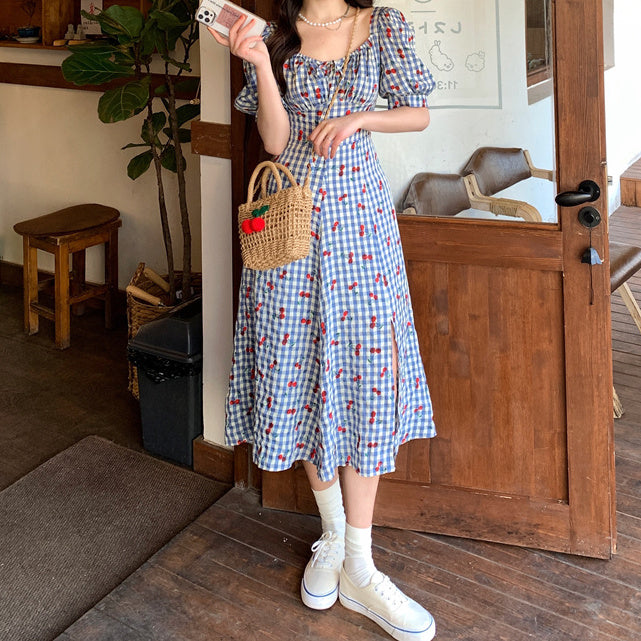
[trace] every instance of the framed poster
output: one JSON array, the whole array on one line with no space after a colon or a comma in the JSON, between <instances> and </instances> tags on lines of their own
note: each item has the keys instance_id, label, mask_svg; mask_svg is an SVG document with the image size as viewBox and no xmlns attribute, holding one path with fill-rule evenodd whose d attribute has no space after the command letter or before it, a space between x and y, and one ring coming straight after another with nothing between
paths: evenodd
<instances>
[{"instance_id":1,"label":"framed poster","mask_svg":"<svg viewBox=\"0 0 641 641\"><path fill-rule=\"evenodd\" d=\"M429 100L429 108L479 108L497 109L502 107L500 64L499 0L388 0L376 3L395 7L402 11L414 28L418 54L429 68L436 80L436 88Z\"/></svg>"}]
</instances>

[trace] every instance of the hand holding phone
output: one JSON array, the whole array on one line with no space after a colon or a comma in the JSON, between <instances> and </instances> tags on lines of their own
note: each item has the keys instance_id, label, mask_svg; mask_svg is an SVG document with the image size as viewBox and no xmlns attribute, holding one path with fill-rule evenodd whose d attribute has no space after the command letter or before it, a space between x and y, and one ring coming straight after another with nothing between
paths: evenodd
<instances>
[{"instance_id":1,"label":"hand holding phone","mask_svg":"<svg viewBox=\"0 0 641 641\"><path fill-rule=\"evenodd\" d=\"M235 4L222 0L202 0L196 13L196 20L204 25L213 29L225 37L229 37L229 29L243 16L245 16L245 24L253 18L254 22L247 36L260 36L265 29L266 23L263 19Z\"/></svg>"}]
</instances>

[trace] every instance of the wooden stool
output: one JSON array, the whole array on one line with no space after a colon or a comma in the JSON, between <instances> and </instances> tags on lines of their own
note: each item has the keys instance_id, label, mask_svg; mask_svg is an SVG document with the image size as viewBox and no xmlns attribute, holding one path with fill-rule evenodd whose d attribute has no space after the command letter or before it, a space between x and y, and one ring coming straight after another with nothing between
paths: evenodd
<instances>
[{"instance_id":1,"label":"wooden stool","mask_svg":"<svg viewBox=\"0 0 641 641\"><path fill-rule=\"evenodd\" d=\"M113 296L118 284L118 229L122 223L118 209L98 204L81 204L15 224L13 229L23 237L24 322L26 332L31 335L39 331L39 315L55 321L55 346L62 350L70 346L70 307L90 298L98 297L105 300L105 327L112 328ZM38 280L37 249L55 254L55 310L38 303L39 284ZM105 285L87 285L85 281L85 270L86 248L101 244L105 244ZM72 278L69 273L69 255L72 255Z\"/></svg>"}]
</instances>

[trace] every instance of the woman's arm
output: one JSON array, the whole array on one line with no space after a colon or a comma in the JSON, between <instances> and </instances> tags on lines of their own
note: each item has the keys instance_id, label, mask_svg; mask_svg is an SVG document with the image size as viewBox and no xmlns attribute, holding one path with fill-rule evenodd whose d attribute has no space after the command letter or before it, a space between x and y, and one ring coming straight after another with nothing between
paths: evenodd
<instances>
[{"instance_id":1,"label":"woman's arm","mask_svg":"<svg viewBox=\"0 0 641 641\"><path fill-rule=\"evenodd\" d=\"M242 26L245 19L244 15L229 29L229 39L210 28L208 29L217 42L230 48L232 54L254 65L256 72L258 99L257 126L266 151L274 155L279 155L285 148L290 136L290 127L289 118L282 102L278 86L271 67L271 63L268 50L261 36L247 36L253 20Z\"/></svg>"},{"instance_id":2,"label":"woman's arm","mask_svg":"<svg viewBox=\"0 0 641 641\"><path fill-rule=\"evenodd\" d=\"M258 94L257 126L266 152L273 155L280 155L285 148L290 136L290 124L288 115L282 104L280 93L268 57L268 63L263 67L256 66L256 71Z\"/></svg>"},{"instance_id":3,"label":"woman's arm","mask_svg":"<svg viewBox=\"0 0 641 641\"><path fill-rule=\"evenodd\" d=\"M403 106L389 110L377 111L355 112L345 116L326 120L320 123L310 135L310 140L314 146L315 153L326 158L333 158L339 145L347 138L360 129L384 133L392 133L416 131L421 131L429 125L430 117L428 108Z\"/></svg>"},{"instance_id":4,"label":"woman's arm","mask_svg":"<svg viewBox=\"0 0 641 641\"><path fill-rule=\"evenodd\" d=\"M393 109L378 111L361 112L353 115L361 117L356 121L360 122L358 128L364 129L375 132L388 133L393 133L419 131L423 130L430 124L430 115L427 107L416 107L402 106Z\"/></svg>"}]
</instances>

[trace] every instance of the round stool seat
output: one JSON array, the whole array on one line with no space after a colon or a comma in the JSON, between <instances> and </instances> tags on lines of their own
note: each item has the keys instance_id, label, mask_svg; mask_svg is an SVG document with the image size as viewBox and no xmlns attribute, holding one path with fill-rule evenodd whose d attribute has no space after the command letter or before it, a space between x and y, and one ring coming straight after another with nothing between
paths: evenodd
<instances>
[{"instance_id":1,"label":"round stool seat","mask_svg":"<svg viewBox=\"0 0 641 641\"><path fill-rule=\"evenodd\" d=\"M83 231L116 221L121 214L117 209L99 204L82 204L65 208L55 212L17 223L14 227L15 232L23 236L43 237L48 236L63 236Z\"/></svg>"}]
</instances>

